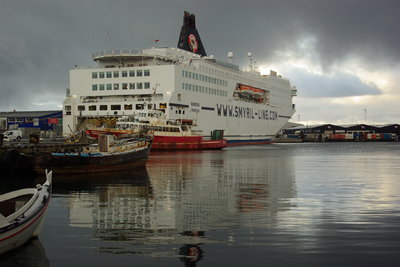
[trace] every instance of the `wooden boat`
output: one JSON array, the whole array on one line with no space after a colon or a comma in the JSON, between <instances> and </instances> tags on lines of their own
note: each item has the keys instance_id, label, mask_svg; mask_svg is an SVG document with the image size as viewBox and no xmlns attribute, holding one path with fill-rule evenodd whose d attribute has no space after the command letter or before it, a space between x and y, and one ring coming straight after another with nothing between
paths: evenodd
<instances>
[{"instance_id":1,"label":"wooden boat","mask_svg":"<svg viewBox=\"0 0 400 267\"><path fill-rule=\"evenodd\" d=\"M118 140L114 142L112 136L108 135L100 136L99 143L80 147L72 151L64 150L52 152L38 152L33 155L33 166L36 173L46 168L51 168L57 174L72 174L95 173L101 172L125 170L144 165L151 147L152 141L148 138L134 138Z\"/></svg>"},{"instance_id":2,"label":"wooden boat","mask_svg":"<svg viewBox=\"0 0 400 267\"><path fill-rule=\"evenodd\" d=\"M27 188L14 191L1 195L0 196L0 254L19 247L32 238L38 236L43 226L46 212L51 196L52 172L46 172L46 181L43 185L39 185L35 188Z\"/></svg>"},{"instance_id":3,"label":"wooden boat","mask_svg":"<svg viewBox=\"0 0 400 267\"><path fill-rule=\"evenodd\" d=\"M87 126L86 131L87 136L91 138L98 139L100 135L110 134L116 137L124 137L137 134L139 133L136 131L131 130L127 129L127 130L115 128L106 127L108 128L103 127Z\"/></svg>"},{"instance_id":4,"label":"wooden boat","mask_svg":"<svg viewBox=\"0 0 400 267\"><path fill-rule=\"evenodd\" d=\"M162 116L155 112L152 115L145 114L153 120L143 121L139 120L131 121L126 121L122 120L117 122L114 128L95 128L91 127L86 130L87 135L93 138L97 138L99 132L106 133L117 137L120 136L132 134L136 134L141 132L150 133L153 135L153 139L152 150L192 150L221 149L227 146L227 142L223 137L223 130L216 130L212 131L210 137L206 138L201 135L192 132L191 125L183 124L182 121L178 122L171 122L162 119Z\"/></svg>"}]
</instances>

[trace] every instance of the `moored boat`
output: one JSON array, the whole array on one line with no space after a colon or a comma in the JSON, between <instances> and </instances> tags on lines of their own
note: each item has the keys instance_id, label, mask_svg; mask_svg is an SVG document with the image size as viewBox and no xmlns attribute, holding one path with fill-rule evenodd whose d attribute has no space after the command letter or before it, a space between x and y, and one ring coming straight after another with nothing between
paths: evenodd
<instances>
[{"instance_id":1,"label":"moored boat","mask_svg":"<svg viewBox=\"0 0 400 267\"><path fill-rule=\"evenodd\" d=\"M125 137L127 136L136 134L137 132L129 130L126 130L108 127L106 128L89 126L86 128L86 132L87 136L93 138L98 139L99 135L110 134L116 137Z\"/></svg>"},{"instance_id":2,"label":"moored boat","mask_svg":"<svg viewBox=\"0 0 400 267\"><path fill-rule=\"evenodd\" d=\"M71 151L65 150L50 152L37 152L33 157L33 166L36 172L40 172L43 168L52 168L56 174L74 174L93 173L114 171L127 170L131 169L135 167L144 166L150 150L152 142L151 138L133 138L118 140L114 142L112 136L108 135L104 135L99 137L99 143L85 146L79 148Z\"/></svg>"},{"instance_id":3,"label":"moored boat","mask_svg":"<svg viewBox=\"0 0 400 267\"><path fill-rule=\"evenodd\" d=\"M227 146L227 141L223 138L224 130L213 130L208 138L193 132L190 125L182 124L182 122L167 121L156 115L156 112L152 112L154 113L152 117L158 119L153 119L149 121L133 120L134 121L125 120L121 120L117 122L114 128L103 129L103 133L112 135L116 137L132 134L136 134L140 132L146 133L150 132L153 136L152 150L200 150L221 149ZM87 135L93 138L97 138L97 132L101 130L97 128L89 128L86 132Z\"/></svg>"},{"instance_id":4,"label":"moored boat","mask_svg":"<svg viewBox=\"0 0 400 267\"><path fill-rule=\"evenodd\" d=\"M43 185L39 185L35 188L27 188L14 191L0 195L0 254L11 250L21 246L32 238L38 236L43 226L45 216L51 196L52 175L52 171L48 172L46 171L46 181Z\"/></svg>"}]
</instances>

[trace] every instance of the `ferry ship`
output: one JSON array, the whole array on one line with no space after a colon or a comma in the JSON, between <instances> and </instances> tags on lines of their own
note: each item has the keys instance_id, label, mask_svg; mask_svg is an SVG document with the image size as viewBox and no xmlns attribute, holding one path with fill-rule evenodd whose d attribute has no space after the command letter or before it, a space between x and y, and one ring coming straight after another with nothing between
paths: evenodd
<instances>
[{"instance_id":1,"label":"ferry ship","mask_svg":"<svg viewBox=\"0 0 400 267\"><path fill-rule=\"evenodd\" d=\"M272 71L267 75L261 75L259 71L251 66L247 70L229 62L222 61L207 55L196 27L195 15L185 11L177 48L155 47L141 50L127 49L97 51L92 54L92 59L99 64L96 68L77 68L70 70L70 87L67 91L67 96L63 104L63 126L64 136L84 128L88 124L106 124L119 118L139 116L137 114L151 114L155 110L163 112L167 120L172 124L188 124L196 134L206 137L214 130L224 130L224 137L227 141L228 146L271 143L278 132L295 112L295 105L291 102L297 91L296 87L291 85L289 80ZM227 57L232 58L232 52Z\"/></svg>"}]
</instances>

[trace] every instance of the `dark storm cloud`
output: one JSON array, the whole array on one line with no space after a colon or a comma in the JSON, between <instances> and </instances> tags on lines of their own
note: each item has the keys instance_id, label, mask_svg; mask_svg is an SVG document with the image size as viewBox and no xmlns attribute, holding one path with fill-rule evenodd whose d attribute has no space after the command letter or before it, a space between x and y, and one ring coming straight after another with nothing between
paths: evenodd
<instances>
[{"instance_id":1,"label":"dark storm cloud","mask_svg":"<svg viewBox=\"0 0 400 267\"><path fill-rule=\"evenodd\" d=\"M299 88L303 88L299 92L299 96L319 98L320 97L345 97L352 96L375 95L383 94L375 84L365 84L357 76L342 72L337 72L333 74L324 76L319 74L307 73L302 69L297 69L293 68L287 75L291 78L291 82Z\"/></svg>"},{"instance_id":2,"label":"dark storm cloud","mask_svg":"<svg viewBox=\"0 0 400 267\"><path fill-rule=\"evenodd\" d=\"M244 1L178 0L166 1L156 0L140 1L118 0L113 1L99 0L68 1L56 0L37 0L33 1L13 0L0 0L0 110L28 107L34 100L49 93L63 97L68 86L68 70L75 65L82 66L94 65L89 54L99 49L116 48L143 48L150 47L155 39L160 39L160 45L176 46L184 9L197 15L197 26L208 54L213 54L219 58L225 58L228 51L232 51L236 54L235 62L241 64L246 63L246 55L250 50L258 61L278 60L276 51L295 51L297 40L311 35L317 39L314 49L320 64L326 68L350 57L356 57L364 62L366 68L377 68L400 60L400 45L398 31L400 12L400 2L385 0L381 1L343 0L332 1L324 0L264 0Z\"/></svg>"},{"instance_id":3,"label":"dark storm cloud","mask_svg":"<svg viewBox=\"0 0 400 267\"><path fill-rule=\"evenodd\" d=\"M372 61L383 63L390 63L400 60L400 35L396 34L400 25L400 2L391 0L374 1L362 0L278 0L274 1L234 1L220 5L214 1L200 1L204 5L198 9L213 6L212 10L202 10L199 14L200 25L206 28L209 46L218 50L218 54L225 56L225 50L232 46L236 50L241 51L252 50L259 56L272 57L277 49L296 49L296 41L305 36L314 36L317 40L315 51L319 56L322 65L328 66L349 56L359 57L367 62ZM208 17L202 16L203 11Z\"/></svg>"}]
</instances>

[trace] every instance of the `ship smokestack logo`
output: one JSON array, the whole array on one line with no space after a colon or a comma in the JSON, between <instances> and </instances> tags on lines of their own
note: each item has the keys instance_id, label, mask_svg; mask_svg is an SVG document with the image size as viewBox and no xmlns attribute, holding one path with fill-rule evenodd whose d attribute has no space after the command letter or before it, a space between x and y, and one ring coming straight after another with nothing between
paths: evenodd
<instances>
[{"instance_id":1,"label":"ship smokestack logo","mask_svg":"<svg viewBox=\"0 0 400 267\"><path fill-rule=\"evenodd\" d=\"M194 34L190 34L188 38L188 43L189 47L193 53L197 53L198 47L198 43L196 38Z\"/></svg>"},{"instance_id":2,"label":"ship smokestack logo","mask_svg":"<svg viewBox=\"0 0 400 267\"><path fill-rule=\"evenodd\" d=\"M194 53L198 54L202 56L207 56L198 32L196 28L195 17L195 15L185 11L184 14L183 23L180 34L178 42L178 48Z\"/></svg>"}]
</instances>

